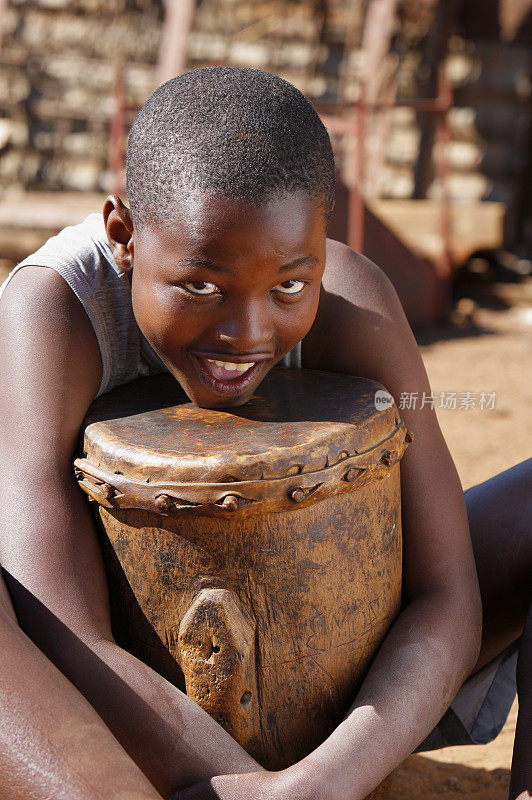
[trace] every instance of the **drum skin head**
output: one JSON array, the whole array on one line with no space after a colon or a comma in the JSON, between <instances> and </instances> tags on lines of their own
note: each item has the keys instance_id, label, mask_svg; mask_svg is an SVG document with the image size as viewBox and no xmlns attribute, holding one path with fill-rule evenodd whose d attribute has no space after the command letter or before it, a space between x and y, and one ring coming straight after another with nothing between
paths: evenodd
<instances>
[{"instance_id":1,"label":"drum skin head","mask_svg":"<svg viewBox=\"0 0 532 800\"><path fill-rule=\"evenodd\" d=\"M375 405L375 393L384 388L374 381L326 372L279 367L272 370L246 405L232 409L214 410L199 408L190 402L174 378L167 374L141 379L114 389L94 402L84 423L83 436L84 456L97 466L131 478L164 481L226 483L234 481L252 481L283 477L321 470L355 454L367 451L388 439L401 422L394 404L378 411Z\"/></svg>"}]
</instances>

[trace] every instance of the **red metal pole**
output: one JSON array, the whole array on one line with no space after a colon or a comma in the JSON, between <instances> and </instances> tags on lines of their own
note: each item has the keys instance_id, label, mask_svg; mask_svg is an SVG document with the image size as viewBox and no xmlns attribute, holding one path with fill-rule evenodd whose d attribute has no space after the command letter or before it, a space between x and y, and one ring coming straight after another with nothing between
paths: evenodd
<instances>
[{"instance_id":1,"label":"red metal pole","mask_svg":"<svg viewBox=\"0 0 532 800\"><path fill-rule=\"evenodd\" d=\"M348 214L348 244L361 253L364 247L364 221L365 217L364 194L364 172L366 152L366 133L368 110L376 101L382 88L381 83L380 65L389 50L392 37L397 4L397 0L373 0L366 12L361 48L364 59L364 73L362 78L360 98L356 105L357 120L356 137L357 160L355 181L350 183Z\"/></svg>"},{"instance_id":2,"label":"red metal pole","mask_svg":"<svg viewBox=\"0 0 532 800\"><path fill-rule=\"evenodd\" d=\"M111 193L116 194L121 194L123 190L125 135L125 101L124 78L124 66L119 64L116 68L113 89L113 100L114 106L110 129L109 170L111 174Z\"/></svg>"},{"instance_id":3,"label":"red metal pole","mask_svg":"<svg viewBox=\"0 0 532 800\"><path fill-rule=\"evenodd\" d=\"M451 139L451 132L448 117L448 110L452 104L452 88L447 78L444 62L439 66L438 83L438 96L444 109L439 113L437 130L438 152L437 174L440 190L440 230L442 245L440 257L436 260L435 267L437 275L440 280L441 292L439 299L439 313L444 314L449 311L451 299L450 295L452 267L451 240L452 233L451 200L449 188L450 167L449 150Z\"/></svg>"},{"instance_id":4,"label":"red metal pole","mask_svg":"<svg viewBox=\"0 0 532 800\"><path fill-rule=\"evenodd\" d=\"M349 187L347 233L348 245L358 252L363 252L364 244L364 206L363 191L366 129L366 107L363 97L356 105L357 114L355 134L356 138L356 167L354 183L350 182Z\"/></svg>"},{"instance_id":5,"label":"red metal pole","mask_svg":"<svg viewBox=\"0 0 532 800\"><path fill-rule=\"evenodd\" d=\"M442 100L442 106L446 109L440 112L438 122L438 160L437 171L440 187L441 231L443 248L440 269L442 276L451 274L451 249L450 245L451 235L451 204L449 188L450 167L449 150L451 139L451 132L448 117L448 110L451 105L451 88L446 75L444 63L439 67L438 93Z\"/></svg>"},{"instance_id":6,"label":"red metal pole","mask_svg":"<svg viewBox=\"0 0 532 800\"><path fill-rule=\"evenodd\" d=\"M0 0L0 47L2 43L3 31L4 16L5 10L7 6L7 0Z\"/></svg>"},{"instance_id":7,"label":"red metal pole","mask_svg":"<svg viewBox=\"0 0 532 800\"><path fill-rule=\"evenodd\" d=\"M189 35L192 27L196 0L167 0L166 5L165 19L162 34L156 71L156 78L157 86L186 71L187 63L187 48Z\"/></svg>"}]
</instances>

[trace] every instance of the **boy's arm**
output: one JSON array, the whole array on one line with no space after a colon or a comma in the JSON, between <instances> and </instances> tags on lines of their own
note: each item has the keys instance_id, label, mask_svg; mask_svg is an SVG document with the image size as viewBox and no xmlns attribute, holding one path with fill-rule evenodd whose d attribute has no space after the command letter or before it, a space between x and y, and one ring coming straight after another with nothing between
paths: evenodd
<instances>
[{"instance_id":1,"label":"boy's arm","mask_svg":"<svg viewBox=\"0 0 532 800\"><path fill-rule=\"evenodd\" d=\"M324 281L322 336L329 332L318 360L320 368L377 379L391 392L399 406L401 392L418 392L417 410L400 410L408 427L416 435L401 463L402 503L404 554L403 577L403 610L387 636L346 719L325 743L298 766L305 771L318 770L326 779L324 798L332 797L342 800L363 798L375 785L418 745L438 721L461 684L476 664L481 635L481 604L462 488L430 402L420 409L422 396L430 397L430 388L421 357L393 287L376 265L340 244L330 243L330 270Z\"/></svg>"},{"instance_id":2,"label":"boy's arm","mask_svg":"<svg viewBox=\"0 0 532 800\"><path fill-rule=\"evenodd\" d=\"M90 705L25 635L18 625L4 584L0 576L0 651L2 655L2 667L0 671L0 766L2 800L47 800L124 800L163 800L119 744Z\"/></svg>"},{"instance_id":3,"label":"boy's arm","mask_svg":"<svg viewBox=\"0 0 532 800\"><path fill-rule=\"evenodd\" d=\"M214 774L260 768L224 730L180 691L114 643L110 629L107 590L98 542L86 501L73 479L72 458L83 417L100 384L101 362L96 337L81 305L61 277L49 269L26 267L11 279L0 302L0 494L0 559L21 627L94 706L111 731L162 794Z\"/></svg>"},{"instance_id":4,"label":"boy's arm","mask_svg":"<svg viewBox=\"0 0 532 800\"><path fill-rule=\"evenodd\" d=\"M401 463L404 553L403 610L388 633L348 715L328 739L304 760L281 773L219 777L179 794L179 800L256 800L265 792L271 800L289 800L295 796L313 800L361 800L421 742L439 720L461 684L474 667L480 643L481 607L462 488L433 411L427 403L422 410L400 411L415 436ZM401 392L431 393L419 351L391 283L375 265L339 243L329 243L328 264L324 279L324 290L316 323L303 344L303 365L380 380L399 403Z\"/></svg>"}]
</instances>

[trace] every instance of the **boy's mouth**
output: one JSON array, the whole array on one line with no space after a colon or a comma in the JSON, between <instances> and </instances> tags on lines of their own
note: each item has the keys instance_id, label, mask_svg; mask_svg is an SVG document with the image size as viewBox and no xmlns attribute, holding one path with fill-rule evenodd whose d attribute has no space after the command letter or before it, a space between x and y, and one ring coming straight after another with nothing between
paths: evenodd
<instances>
[{"instance_id":1,"label":"boy's mouth","mask_svg":"<svg viewBox=\"0 0 532 800\"><path fill-rule=\"evenodd\" d=\"M203 361L210 373L218 380L230 380L237 379L255 365L254 361L250 362L237 364L237 363L211 359L206 357Z\"/></svg>"},{"instance_id":2,"label":"boy's mouth","mask_svg":"<svg viewBox=\"0 0 532 800\"><path fill-rule=\"evenodd\" d=\"M216 359L191 353L191 357L199 377L203 384L207 386L209 390L217 394L234 396L242 394L250 386L264 366L265 358L256 361L234 362Z\"/></svg>"}]
</instances>

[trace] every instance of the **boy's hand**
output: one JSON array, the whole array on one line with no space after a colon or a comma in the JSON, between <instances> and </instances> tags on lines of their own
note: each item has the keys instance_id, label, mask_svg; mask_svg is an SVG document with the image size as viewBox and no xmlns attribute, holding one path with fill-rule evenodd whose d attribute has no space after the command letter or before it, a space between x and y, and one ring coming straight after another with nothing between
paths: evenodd
<instances>
[{"instance_id":1,"label":"boy's hand","mask_svg":"<svg viewBox=\"0 0 532 800\"><path fill-rule=\"evenodd\" d=\"M278 772L271 772L265 771L231 775L217 776L176 793L168 800L316 800L326 796L312 790L307 786L303 787L297 772L291 769Z\"/></svg>"}]
</instances>

